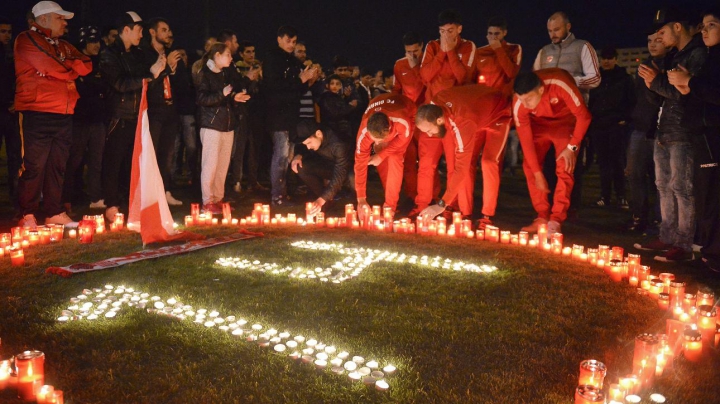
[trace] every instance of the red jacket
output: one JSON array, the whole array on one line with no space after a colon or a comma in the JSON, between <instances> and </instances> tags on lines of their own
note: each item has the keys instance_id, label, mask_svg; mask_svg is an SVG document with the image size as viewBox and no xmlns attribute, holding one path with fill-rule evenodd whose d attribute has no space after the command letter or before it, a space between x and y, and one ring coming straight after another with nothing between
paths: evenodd
<instances>
[{"instance_id":1,"label":"red jacket","mask_svg":"<svg viewBox=\"0 0 720 404\"><path fill-rule=\"evenodd\" d=\"M92 70L92 64L89 57L80 52L66 41L59 39L51 39L55 44L49 42L50 31L34 24L30 30L22 32L16 39L14 51L15 59L16 81L15 108L19 111L34 111L64 114L73 114L76 102L79 98L74 81L77 77L89 74Z\"/></svg>"},{"instance_id":2,"label":"red jacket","mask_svg":"<svg viewBox=\"0 0 720 404\"><path fill-rule=\"evenodd\" d=\"M381 149L376 153L384 159L392 155L398 156L402 159L413 136L416 105L407 97L397 94L389 93L373 98L363 116L358 133L355 150L355 185L358 198L365 198L366 194L368 163L371 157L370 153L374 142L367 133L367 121L374 113L381 112L388 116L391 122L390 132L380 145L376 146L376 150Z\"/></svg>"},{"instance_id":3,"label":"red jacket","mask_svg":"<svg viewBox=\"0 0 720 404\"><path fill-rule=\"evenodd\" d=\"M425 93L426 89L420 74L420 66L419 62L414 68L411 68L407 58L403 58L396 61L393 72L394 83L392 91L394 93L403 95L411 99L417 105L423 105L425 98Z\"/></svg>"},{"instance_id":4,"label":"red jacket","mask_svg":"<svg viewBox=\"0 0 720 404\"><path fill-rule=\"evenodd\" d=\"M449 52L445 52L441 51L439 40L430 41L427 45L422 59L420 72L423 81L427 87L425 100L431 100L437 93L448 88L465 84L470 82L474 68L474 57L476 50L475 44L471 41L459 38L456 48Z\"/></svg>"},{"instance_id":5,"label":"red jacket","mask_svg":"<svg viewBox=\"0 0 720 404\"><path fill-rule=\"evenodd\" d=\"M478 132L485 128L503 125L509 122L511 118L508 99L500 92L487 86L475 85L467 85L451 88L440 92L432 99L432 103L442 108L445 122L446 135L443 141L450 141L455 147L455 174L447 185L446 191L442 198L446 203L450 203L456 197L460 187L465 178L464 174L471 164L474 144Z\"/></svg>"},{"instance_id":6,"label":"red jacket","mask_svg":"<svg viewBox=\"0 0 720 404\"><path fill-rule=\"evenodd\" d=\"M533 137L551 136L568 138L571 145L580 145L591 121L591 115L584 103L583 97L575 83L574 78L565 70L558 68L549 68L536 71L543 83L545 89L540 102L534 110L529 110L523 106L516 95L513 101L513 109L515 122L525 159L534 173L541 171L537 158L533 141Z\"/></svg>"},{"instance_id":7,"label":"red jacket","mask_svg":"<svg viewBox=\"0 0 720 404\"><path fill-rule=\"evenodd\" d=\"M475 60L475 66L476 72L474 81L478 84L489 86L502 92L510 99L513 94L513 82L519 71L522 57L522 49L520 45L507 43L504 39L499 48L494 49L489 45L483 46L476 51Z\"/></svg>"}]
</instances>

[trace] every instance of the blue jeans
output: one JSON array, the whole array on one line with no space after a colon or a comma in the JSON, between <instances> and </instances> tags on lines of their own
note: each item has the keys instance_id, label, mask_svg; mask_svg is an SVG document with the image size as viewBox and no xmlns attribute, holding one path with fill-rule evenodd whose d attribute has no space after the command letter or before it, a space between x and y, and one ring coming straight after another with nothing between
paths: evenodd
<instances>
[{"instance_id":1,"label":"blue jeans","mask_svg":"<svg viewBox=\"0 0 720 404\"><path fill-rule=\"evenodd\" d=\"M656 142L654 148L655 174L660 201L662 221L660 228L660 240L664 243L673 245L687 251L691 251L695 229L695 201L693 192L694 156L692 142Z\"/></svg>"},{"instance_id":2,"label":"blue jeans","mask_svg":"<svg viewBox=\"0 0 720 404\"><path fill-rule=\"evenodd\" d=\"M290 143L289 138L289 131L277 131L272 133L273 151L270 170L271 190L271 195L273 199L287 196L286 177L289 163L293 156L294 144Z\"/></svg>"},{"instance_id":3,"label":"blue jeans","mask_svg":"<svg viewBox=\"0 0 720 404\"><path fill-rule=\"evenodd\" d=\"M652 138L647 138L645 132L635 130L631 133L627 153L627 161L625 171L627 175L629 184L629 204L633 216L644 222L648 221L650 209L649 202L650 195L655 194L657 191L654 185L654 148L655 142Z\"/></svg>"},{"instance_id":4,"label":"blue jeans","mask_svg":"<svg viewBox=\"0 0 720 404\"><path fill-rule=\"evenodd\" d=\"M184 144L185 148L185 157L188 167L191 179L195 179L198 170L197 168L198 158L197 141L198 135L196 127L195 115L180 115L181 129L181 136L176 138L174 149L175 149L175 160L172 168L178 167L182 168L182 163L181 144Z\"/></svg>"}]
</instances>

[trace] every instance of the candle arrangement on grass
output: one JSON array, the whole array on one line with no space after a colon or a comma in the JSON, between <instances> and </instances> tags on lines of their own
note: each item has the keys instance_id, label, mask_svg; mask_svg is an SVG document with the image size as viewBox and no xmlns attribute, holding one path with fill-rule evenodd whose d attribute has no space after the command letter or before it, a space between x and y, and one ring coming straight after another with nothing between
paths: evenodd
<instances>
[{"instance_id":1,"label":"candle arrangement on grass","mask_svg":"<svg viewBox=\"0 0 720 404\"><path fill-rule=\"evenodd\" d=\"M351 355L348 351L314 338L283 331L233 315L223 316L217 311L194 307L183 303L175 298L166 299L123 286L106 285L102 288L84 289L81 294L70 299L70 304L56 320L62 323L77 321L102 321L115 318L126 306L144 310L150 313L174 318L208 328L215 328L230 335L234 338L239 338L264 348L272 347L272 352L313 367L319 371L328 371L337 375L346 374L350 380L359 381L380 391L389 390L392 375L396 372L396 366L388 363L383 366L376 360L366 361L364 357Z\"/></svg>"},{"instance_id":2,"label":"candle arrangement on grass","mask_svg":"<svg viewBox=\"0 0 720 404\"><path fill-rule=\"evenodd\" d=\"M17 397L22 400L36 402L39 404L64 404L63 391L59 390L55 390L54 386L49 385L45 385L45 353L35 350L28 350L15 355L10 359L4 359L0 360L0 390L8 389L17 391Z\"/></svg>"}]
</instances>

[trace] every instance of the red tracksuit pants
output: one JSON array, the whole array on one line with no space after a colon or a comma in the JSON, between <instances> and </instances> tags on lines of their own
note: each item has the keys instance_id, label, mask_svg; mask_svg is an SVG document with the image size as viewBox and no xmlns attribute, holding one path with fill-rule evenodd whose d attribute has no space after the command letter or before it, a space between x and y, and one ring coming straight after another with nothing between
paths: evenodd
<instances>
[{"instance_id":1,"label":"red tracksuit pants","mask_svg":"<svg viewBox=\"0 0 720 404\"><path fill-rule=\"evenodd\" d=\"M529 192L533 206L539 217L549 220L553 220L562 223L567 217L567 211L570 205L570 197L574 183L574 175L565 171L565 160L556 161L556 174L558 179L553 198L553 205L551 210L547 195L536 187L534 176L527 163L523 163L523 168L527 181ZM533 140L538 162L544 161L546 155L551 145L554 145L556 159L568 144L571 137L567 136L552 135L545 133L533 133Z\"/></svg>"},{"instance_id":2,"label":"red tracksuit pants","mask_svg":"<svg viewBox=\"0 0 720 404\"><path fill-rule=\"evenodd\" d=\"M377 166L378 173L380 177L382 185L385 191L385 199L384 206L390 206L395 212L398 203L400 190L402 186L404 166L404 155L390 155L382 161L382 163Z\"/></svg>"}]
</instances>

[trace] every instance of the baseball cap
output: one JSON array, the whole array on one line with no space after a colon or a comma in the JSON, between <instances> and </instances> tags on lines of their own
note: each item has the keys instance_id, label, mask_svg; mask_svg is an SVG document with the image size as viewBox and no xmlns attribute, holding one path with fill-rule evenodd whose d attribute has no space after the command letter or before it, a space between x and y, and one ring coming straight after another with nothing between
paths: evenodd
<instances>
[{"instance_id":1,"label":"baseball cap","mask_svg":"<svg viewBox=\"0 0 720 404\"><path fill-rule=\"evenodd\" d=\"M689 17L679 9L672 7L661 9L655 13L653 23L653 33L658 31L664 26L671 23L680 22L689 22Z\"/></svg>"},{"instance_id":2,"label":"baseball cap","mask_svg":"<svg viewBox=\"0 0 720 404\"><path fill-rule=\"evenodd\" d=\"M136 12L132 11L128 11L124 13L116 20L115 25L119 31L122 31L123 27L127 26L131 27L142 22L141 18Z\"/></svg>"},{"instance_id":3,"label":"baseball cap","mask_svg":"<svg viewBox=\"0 0 720 404\"><path fill-rule=\"evenodd\" d=\"M42 15L51 13L55 13L60 15L67 19L73 19L74 13L63 10L61 6L55 2L51 1L40 1L32 8L32 12L35 17Z\"/></svg>"},{"instance_id":4,"label":"baseball cap","mask_svg":"<svg viewBox=\"0 0 720 404\"><path fill-rule=\"evenodd\" d=\"M79 33L79 43L81 44L99 42L100 40L100 32L98 28L94 26L88 26L80 28Z\"/></svg>"}]
</instances>

